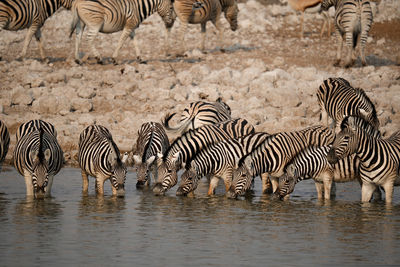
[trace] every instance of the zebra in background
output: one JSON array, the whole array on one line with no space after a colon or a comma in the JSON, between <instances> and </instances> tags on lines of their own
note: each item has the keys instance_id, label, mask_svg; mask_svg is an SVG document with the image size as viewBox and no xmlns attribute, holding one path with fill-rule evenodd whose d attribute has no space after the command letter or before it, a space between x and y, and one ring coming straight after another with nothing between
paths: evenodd
<instances>
[{"instance_id":1,"label":"zebra in background","mask_svg":"<svg viewBox=\"0 0 400 267\"><path fill-rule=\"evenodd\" d=\"M61 7L68 9L71 8L73 0L0 0L0 29L3 29L12 31L16 31L28 28L24 42L22 51L18 59L23 59L26 55L29 44L34 34L38 42L41 59L44 61L46 59L41 38L41 28L47 19Z\"/></svg>"},{"instance_id":2,"label":"zebra in background","mask_svg":"<svg viewBox=\"0 0 400 267\"><path fill-rule=\"evenodd\" d=\"M119 149L112 138L112 136L108 129L100 125L90 125L81 132L79 141L78 160L81 170L83 185L83 192L87 194L89 184L88 175L95 177L96 181L96 190L99 195L104 195L104 184L105 180L110 179L113 195L124 196L125 192L125 182L127 170L125 164L125 163L129 155L125 154L121 161Z\"/></svg>"},{"instance_id":3,"label":"zebra in background","mask_svg":"<svg viewBox=\"0 0 400 267\"><path fill-rule=\"evenodd\" d=\"M182 175L180 184L176 194L179 195L186 195L196 189L199 181L203 176L211 175L212 177L207 195L213 195L220 179L224 181L226 191L227 193L231 185L233 169L237 166L238 161L245 155L249 153L257 146L263 142L266 138L270 136L268 133L264 133L254 133L235 139L228 139L209 146L201 150L191 159L185 164L185 171Z\"/></svg>"},{"instance_id":4,"label":"zebra in background","mask_svg":"<svg viewBox=\"0 0 400 267\"><path fill-rule=\"evenodd\" d=\"M231 110L229 106L219 98L214 102L198 101L190 103L189 106L184 109L180 120L180 124L175 127L170 127L169 122L176 113L168 114L163 118L162 123L166 130L172 132L177 132L181 134L185 132L190 129L195 129L204 125L218 123L226 121L231 119Z\"/></svg>"},{"instance_id":5,"label":"zebra in background","mask_svg":"<svg viewBox=\"0 0 400 267\"><path fill-rule=\"evenodd\" d=\"M150 180L149 172L152 171L153 173L153 178L156 182L157 178L157 167L155 161L159 153L163 154L167 150L169 146L169 142L168 137L164 129L160 123L152 122L147 122L143 124L138 132L138 137L136 145L136 150L133 156L134 164L136 169L137 175L137 180L136 187L141 188L150 184Z\"/></svg>"},{"instance_id":6,"label":"zebra in background","mask_svg":"<svg viewBox=\"0 0 400 267\"><path fill-rule=\"evenodd\" d=\"M385 192L385 197L386 203L392 203L393 186L400 185L399 163L400 159L400 131L396 132L387 139L379 138L368 133L375 130L368 122L364 121L361 127L359 123L360 118L351 116L342 121L341 130L337 135L331 149L328 154L328 160L331 164L335 164L339 160L350 155L355 154L360 160L360 175L362 182L362 202L369 202L373 193L377 186L382 186Z\"/></svg>"},{"instance_id":7,"label":"zebra in background","mask_svg":"<svg viewBox=\"0 0 400 267\"><path fill-rule=\"evenodd\" d=\"M137 58L140 58L140 53L134 37L136 28L149 16L156 12L161 16L165 24L167 30L166 41L166 50L169 50L169 33L175 19L171 0L99 0L95 1L75 0L72 7L73 15L70 36L76 30L75 54L75 60L78 64L82 63L79 56L79 48L85 26L88 26L88 41L92 51L98 63L102 64L103 60L94 45L94 40L98 32L107 33L112 33L122 31L122 33L111 59L115 64L120 48L129 36L133 41Z\"/></svg>"},{"instance_id":8,"label":"zebra in background","mask_svg":"<svg viewBox=\"0 0 400 267\"><path fill-rule=\"evenodd\" d=\"M249 154L241 159L238 169L234 170L233 177L233 182L229 194L232 196L236 196L241 195L249 188L254 177L264 173L270 174L270 177L273 188L273 192L275 192L278 186L278 178L284 174L284 170L286 166L296 155L309 146L318 146L329 145L334 141L334 136L329 128L321 126L312 126L299 131L289 132L282 132L274 135L267 139L257 147ZM263 194L265 191L265 181L263 181Z\"/></svg>"},{"instance_id":9,"label":"zebra in background","mask_svg":"<svg viewBox=\"0 0 400 267\"><path fill-rule=\"evenodd\" d=\"M365 0L323 0L321 6L322 10L328 10L331 6L335 6L335 28L337 33L339 44L337 51L336 62L335 60L334 66L339 66L341 61L343 43L345 39L348 52L344 65L346 68L351 66L355 63L352 57L359 38L359 44L361 62L363 66L367 65L365 57L364 51L368 36L369 31L373 22L373 16L370 2Z\"/></svg>"},{"instance_id":10,"label":"zebra in background","mask_svg":"<svg viewBox=\"0 0 400 267\"><path fill-rule=\"evenodd\" d=\"M165 154L158 154L157 162L158 174L158 181L153 188L153 192L158 195L163 194L170 188L176 184L178 179L177 172L181 168L183 163L187 162L191 158L199 151L203 148L215 143L231 138L239 138L242 134L246 135L255 132L254 127L244 119L236 119L216 124L206 125L184 133L183 135L176 139L164 153Z\"/></svg>"},{"instance_id":11,"label":"zebra in background","mask_svg":"<svg viewBox=\"0 0 400 267\"><path fill-rule=\"evenodd\" d=\"M184 39L185 34L187 30L188 24L201 24L201 31L202 37L201 46L201 50L204 51L205 46L206 24L209 20L213 23L218 32L218 45L222 48L222 28L220 22L220 16L223 11L230 26L231 30L235 32L238 27L237 17L239 11L236 0L175 0L174 5L174 9L182 24L181 29L180 37L182 48L182 55L186 49Z\"/></svg>"},{"instance_id":12,"label":"zebra in background","mask_svg":"<svg viewBox=\"0 0 400 267\"><path fill-rule=\"evenodd\" d=\"M321 112L321 119L328 127L328 117L332 118L333 120L331 127L337 129L340 125L343 119L347 116L358 116L363 118L366 120L377 129L379 128L379 122L374 104L371 101L363 90L359 88L353 88L348 81L342 78L328 78L320 85L317 94L318 102Z\"/></svg>"},{"instance_id":13,"label":"zebra in background","mask_svg":"<svg viewBox=\"0 0 400 267\"><path fill-rule=\"evenodd\" d=\"M0 172L1 170L2 164L5 159L6 156L9 148L10 139L9 132L5 124L5 123L0 120Z\"/></svg>"},{"instance_id":14,"label":"zebra in background","mask_svg":"<svg viewBox=\"0 0 400 267\"><path fill-rule=\"evenodd\" d=\"M41 120L34 120L23 124L18 128L16 136L17 137L16 144L13 155L15 167L20 174L24 176L26 187L26 195L38 198L42 198L50 195L54 176L59 172L64 162L63 156L63 152L57 140L54 127L52 124Z\"/></svg>"}]
</instances>

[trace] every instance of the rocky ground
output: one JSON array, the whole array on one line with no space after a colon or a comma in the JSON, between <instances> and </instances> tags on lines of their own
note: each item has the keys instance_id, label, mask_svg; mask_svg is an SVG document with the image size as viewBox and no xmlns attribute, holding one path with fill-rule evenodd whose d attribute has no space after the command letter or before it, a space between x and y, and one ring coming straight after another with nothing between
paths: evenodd
<instances>
[{"instance_id":1,"label":"rocky ground","mask_svg":"<svg viewBox=\"0 0 400 267\"><path fill-rule=\"evenodd\" d=\"M144 62L137 61L132 44L127 42L121 50L118 65L113 65L109 60L120 34L100 34L96 41L97 48L106 58L106 65L97 65L92 59L80 66L72 61L74 38L68 39L71 17L70 11L62 10L48 20L42 30L45 50L50 63L43 63L37 60L39 56L36 41L32 41L27 57L23 62L15 60L22 48L25 31L14 32L2 31L0 37L0 98L0 119L6 123L12 135L10 151L6 162L10 162L15 140L15 131L20 124L28 120L40 118L54 124L68 164L75 165L80 132L91 123L101 124L109 128L122 152L130 150L135 143L140 125L148 121L159 121L168 112L180 111L190 102L202 99L213 101L220 96L231 106L233 117L243 117L255 125L257 130L271 133L298 129L319 123L319 109L316 97L316 90L323 80L329 77L344 77L355 87L362 87L376 105L383 132L386 136L400 129L400 5L397 0L382 1L378 8L366 49L368 67L361 67L359 60L353 68L346 69L332 66L335 57L337 41L335 37L319 36L322 20L320 14L306 14L305 38L299 39L299 16L282 2L276 0L262 3L251 0L239 3L239 29L235 32L230 31L227 22L223 18L225 51L216 50L216 36L213 25L208 26L206 49L204 53L198 50L200 43L200 25L191 25L185 39L188 49L185 57L175 57L180 45L178 40L179 22L172 28L171 56L165 56L164 27L159 15L154 15L145 21L135 33ZM84 37L82 51L89 52L87 43Z\"/></svg>"}]
</instances>

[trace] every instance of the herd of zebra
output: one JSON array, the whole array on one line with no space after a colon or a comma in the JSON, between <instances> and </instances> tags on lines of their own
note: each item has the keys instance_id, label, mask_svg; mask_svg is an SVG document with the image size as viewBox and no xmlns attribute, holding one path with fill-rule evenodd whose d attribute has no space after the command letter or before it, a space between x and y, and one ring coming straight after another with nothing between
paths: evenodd
<instances>
[{"instance_id":1,"label":"herd of zebra","mask_svg":"<svg viewBox=\"0 0 400 267\"><path fill-rule=\"evenodd\" d=\"M386 203L392 202L393 186L400 185L400 130L388 138L384 138L379 131L379 122L374 105L362 89L352 87L348 81L342 78L327 78L318 88L317 95L321 113L321 119L326 125L311 126L297 131L272 133L259 132L246 120L242 118L232 119L230 107L219 98L214 102L197 101L190 104L183 112L177 127L171 127L170 122L175 114L167 114L160 122L146 122L139 128L137 141L131 152L125 152L122 158L109 130L99 125L90 125L81 132L79 140L78 161L82 172L83 192L88 193L89 175L96 178L96 190L98 194L104 194L104 182L109 179L111 184L113 195L124 196L127 166L134 166L137 174L137 189L152 188L155 195L162 195L178 183L178 171L183 170L176 194L182 196L190 194L196 189L200 179L205 176L209 179L208 195L213 195L220 179L224 181L227 198L236 198L245 194L254 187L254 177L261 176L263 193L271 193L282 198L293 192L296 183L304 179L314 179L319 198L329 199L334 192L334 182L356 181L360 182L363 202L381 198L381 188L385 193ZM22 124L18 129L16 135L16 144L13 156L14 166L25 179L27 196L43 197L49 195L54 175L58 173L63 164L63 152L57 141L57 132L52 124L38 119ZM4 123L0 121L1 125L0 159L3 161L7 153L10 137ZM174 132L178 137L170 143L167 132ZM333 123L328 124L330 117Z\"/></svg>"},{"instance_id":2,"label":"herd of zebra","mask_svg":"<svg viewBox=\"0 0 400 267\"><path fill-rule=\"evenodd\" d=\"M148 17L156 12L160 15L166 27L165 50L169 55L170 39L170 32L177 16L182 23L180 41L182 46L178 55L182 54L186 51L184 37L188 23L201 25L202 40L200 49L204 50L206 27L208 20L213 23L218 31L218 41L221 46L222 32L220 17L223 12L233 32L238 28L237 16L239 11L236 0L98 0L94 1L88 0L0 0L0 29L15 31L28 28L22 51L19 58L25 57L30 42L34 34L39 44L40 55L42 59L46 59L41 40L41 29L46 19L62 7L73 10L73 19L71 26L70 36L76 31L75 50L75 61L80 64L84 61L80 57L79 49L84 29L88 28L87 38L93 55L99 64L104 62L93 42L99 32L105 33L122 32L115 50L112 56L112 61L116 64L119 51L128 37L132 38L137 58L140 58L140 53L134 37L136 28ZM345 41L348 53L343 65L347 68L354 63L355 49L359 38L361 64L366 65L364 50L368 35L373 19L370 1L378 0L320 0L322 10L328 10L331 6L335 6L335 27L340 44L338 47L336 60L334 65L340 65L343 41Z\"/></svg>"}]
</instances>

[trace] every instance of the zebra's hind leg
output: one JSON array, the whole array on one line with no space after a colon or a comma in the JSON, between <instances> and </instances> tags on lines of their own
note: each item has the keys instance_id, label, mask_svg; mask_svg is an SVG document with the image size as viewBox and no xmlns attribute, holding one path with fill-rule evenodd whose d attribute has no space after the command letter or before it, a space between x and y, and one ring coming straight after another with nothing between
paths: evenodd
<instances>
[{"instance_id":1,"label":"zebra's hind leg","mask_svg":"<svg viewBox=\"0 0 400 267\"><path fill-rule=\"evenodd\" d=\"M94 42L95 38L99 32L100 26L96 27L91 27L89 26L87 37L89 44L91 48L92 53L97 61L98 64L103 64L103 61L100 55L100 54L95 47Z\"/></svg>"},{"instance_id":2,"label":"zebra's hind leg","mask_svg":"<svg viewBox=\"0 0 400 267\"><path fill-rule=\"evenodd\" d=\"M51 191L54 178L54 175L49 175L47 188L45 193L45 197L47 197L51 195Z\"/></svg>"},{"instance_id":3,"label":"zebra's hind leg","mask_svg":"<svg viewBox=\"0 0 400 267\"><path fill-rule=\"evenodd\" d=\"M339 43L338 46L336 55L336 59L333 65L333 66L337 67L340 66L342 51L344 41L342 36L338 30L337 32L337 37L338 35L337 39Z\"/></svg>"},{"instance_id":4,"label":"zebra's hind leg","mask_svg":"<svg viewBox=\"0 0 400 267\"><path fill-rule=\"evenodd\" d=\"M345 68L348 68L352 66L354 62L353 59L354 48L353 45L353 38L357 38L358 37L354 37L352 31L348 31L345 35L346 46L348 50L347 52L347 56L344 65Z\"/></svg>"},{"instance_id":5,"label":"zebra's hind leg","mask_svg":"<svg viewBox=\"0 0 400 267\"><path fill-rule=\"evenodd\" d=\"M88 174L83 170L81 170L82 180L82 190L84 194L87 194L88 192L89 183Z\"/></svg>"},{"instance_id":6,"label":"zebra's hind leg","mask_svg":"<svg viewBox=\"0 0 400 267\"><path fill-rule=\"evenodd\" d=\"M82 62L80 59L79 53L79 49L81 42L83 34L85 27L85 25L80 19L77 23L75 31L76 31L75 48L74 56L75 58L75 62L78 64L82 64Z\"/></svg>"},{"instance_id":7,"label":"zebra's hind leg","mask_svg":"<svg viewBox=\"0 0 400 267\"><path fill-rule=\"evenodd\" d=\"M202 22L204 23L201 23L201 46L200 48L203 53L205 49L206 30L206 22Z\"/></svg>"},{"instance_id":8,"label":"zebra's hind leg","mask_svg":"<svg viewBox=\"0 0 400 267\"><path fill-rule=\"evenodd\" d=\"M26 195L32 197L34 196L34 192L32 180L32 176L30 175L28 171L24 171L24 176L26 188Z\"/></svg>"},{"instance_id":9,"label":"zebra's hind leg","mask_svg":"<svg viewBox=\"0 0 400 267\"><path fill-rule=\"evenodd\" d=\"M219 180L219 178L215 176L213 176L210 181L209 188L207 195L210 196L214 195L215 193L215 188L217 187Z\"/></svg>"},{"instance_id":10,"label":"zebra's hind leg","mask_svg":"<svg viewBox=\"0 0 400 267\"><path fill-rule=\"evenodd\" d=\"M140 53L137 47L136 39L134 37L135 35L134 30L133 30L128 26L126 26L122 31L122 33L119 40L116 48L112 56L112 60L114 64L117 64L117 60L116 59L123 44L129 36L132 40L133 38L134 49L135 47L136 56L139 60L140 56Z\"/></svg>"},{"instance_id":11,"label":"zebra's hind leg","mask_svg":"<svg viewBox=\"0 0 400 267\"><path fill-rule=\"evenodd\" d=\"M33 24L28 30L25 38L22 51L20 55L17 59L18 60L22 60L26 55L27 50L33 36L37 31L39 26L35 24Z\"/></svg>"},{"instance_id":12,"label":"zebra's hind leg","mask_svg":"<svg viewBox=\"0 0 400 267\"><path fill-rule=\"evenodd\" d=\"M43 46L41 39L41 32L40 27L35 33L35 37L38 43L40 54L41 58L43 62L47 62L44 51Z\"/></svg>"},{"instance_id":13,"label":"zebra's hind leg","mask_svg":"<svg viewBox=\"0 0 400 267\"><path fill-rule=\"evenodd\" d=\"M181 56L185 53L187 48L186 47L184 40L185 35L187 30L188 24L189 23L181 20L180 37L180 42L181 42L179 50L177 54L177 56Z\"/></svg>"},{"instance_id":14,"label":"zebra's hind leg","mask_svg":"<svg viewBox=\"0 0 400 267\"><path fill-rule=\"evenodd\" d=\"M317 193L318 200L319 198L320 200L323 199L324 189L324 184L320 182L316 181L315 180L315 185Z\"/></svg>"},{"instance_id":15,"label":"zebra's hind leg","mask_svg":"<svg viewBox=\"0 0 400 267\"><path fill-rule=\"evenodd\" d=\"M96 189L97 195L103 196L104 194L104 183L107 178L100 176L101 177L96 177Z\"/></svg>"},{"instance_id":16,"label":"zebra's hind leg","mask_svg":"<svg viewBox=\"0 0 400 267\"><path fill-rule=\"evenodd\" d=\"M268 173L263 173L262 175L261 173L262 187L262 193L265 194L269 194L273 193L273 188L270 177L269 177Z\"/></svg>"},{"instance_id":17,"label":"zebra's hind leg","mask_svg":"<svg viewBox=\"0 0 400 267\"><path fill-rule=\"evenodd\" d=\"M361 201L364 202L369 202L371 200L373 192L374 192L376 187L375 184L367 182L363 182L362 185L361 191L362 191Z\"/></svg>"}]
</instances>

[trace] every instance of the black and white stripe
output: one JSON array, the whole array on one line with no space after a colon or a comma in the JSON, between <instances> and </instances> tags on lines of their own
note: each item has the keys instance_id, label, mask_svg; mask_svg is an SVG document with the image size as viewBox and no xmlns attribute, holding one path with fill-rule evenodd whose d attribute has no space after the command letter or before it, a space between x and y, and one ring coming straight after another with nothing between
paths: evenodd
<instances>
[{"instance_id":1,"label":"black and white stripe","mask_svg":"<svg viewBox=\"0 0 400 267\"><path fill-rule=\"evenodd\" d=\"M79 48L85 25L88 29L88 41L93 54L100 64L103 62L101 57L94 45L94 40L98 32L107 33L112 33L122 31L122 33L112 57L115 64L120 49L128 37L133 39L137 57L139 58L140 54L134 37L136 28L149 16L156 12L161 16L167 28L167 33L165 45L168 47L169 32L174 22L174 15L171 0L99 0L93 1L79 0L75 0L72 8L73 14L73 19L71 27L71 34L76 30L75 57L76 63L81 63L79 55Z\"/></svg>"},{"instance_id":2,"label":"black and white stripe","mask_svg":"<svg viewBox=\"0 0 400 267\"><path fill-rule=\"evenodd\" d=\"M196 189L199 180L204 176L212 175L208 195L212 195L215 193L215 189L220 179L224 180L226 192L229 190L232 180L232 173L234 168L237 167L238 162L241 158L249 153L257 146L263 142L270 135L267 133L254 133L235 139L228 139L207 147L201 150L191 159L185 165L185 171L182 175L180 184L176 195L186 195Z\"/></svg>"},{"instance_id":3,"label":"black and white stripe","mask_svg":"<svg viewBox=\"0 0 400 267\"><path fill-rule=\"evenodd\" d=\"M62 166L64 161L63 156L63 152L56 138L56 133L53 125L47 122L40 120L34 120L23 124L19 128L17 132L17 140L13 155L15 167L21 175L25 177L26 191L27 195L31 196L40 197L49 196L52 186L54 176L58 173Z\"/></svg>"},{"instance_id":4,"label":"black and white stripe","mask_svg":"<svg viewBox=\"0 0 400 267\"><path fill-rule=\"evenodd\" d=\"M92 176L96 178L96 189L98 194L103 195L104 193L104 184L105 180L110 179L113 195L124 196L125 192L125 183L127 168L126 170L125 162L127 158L126 154L121 161L119 149L112 138L112 136L108 129L103 126L97 125L90 125L81 132L79 141L78 160L81 170L83 182L83 192L88 193L88 175Z\"/></svg>"},{"instance_id":5,"label":"black and white stripe","mask_svg":"<svg viewBox=\"0 0 400 267\"><path fill-rule=\"evenodd\" d=\"M9 148L10 138L8 129L4 122L0 120L0 172L1 170L2 164L5 159L6 156Z\"/></svg>"},{"instance_id":6,"label":"black and white stripe","mask_svg":"<svg viewBox=\"0 0 400 267\"><path fill-rule=\"evenodd\" d=\"M354 117L347 117L342 123L341 130L337 135L332 147L328 154L328 159L330 163L336 163L338 160L348 156L354 154L360 159L360 175L362 182L362 202L367 202L371 200L371 197L377 186L381 186L385 189L386 200L387 204L392 202L393 186L400 185L399 165L400 157L400 131L396 132L390 137L386 139L380 138L370 134L368 131L374 131L373 127L364 121L362 126L359 125L360 118Z\"/></svg>"},{"instance_id":7,"label":"black and white stripe","mask_svg":"<svg viewBox=\"0 0 400 267\"><path fill-rule=\"evenodd\" d=\"M138 132L138 138L136 144L136 149L133 158L137 174L137 182L136 187L139 188L149 185L151 181L149 172L152 171L153 173L153 178L156 182L157 178L157 167L155 161L157 159L157 155L161 153L162 155L167 150L169 146L169 142L168 137L163 127L160 123L154 122L148 122L143 124Z\"/></svg>"},{"instance_id":8,"label":"black and white stripe","mask_svg":"<svg viewBox=\"0 0 400 267\"><path fill-rule=\"evenodd\" d=\"M190 129L195 129L204 125L218 123L226 121L231 119L231 110L229 106L219 98L214 102L199 101L190 103L190 105L184 109L183 113L182 113L179 125L175 127L170 127L169 122L176 113L171 114L167 114L164 118L162 122L167 131L183 133Z\"/></svg>"},{"instance_id":9,"label":"black and white stripe","mask_svg":"<svg viewBox=\"0 0 400 267\"><path fill-rule=\"evenodd\" d=\"M45 57L41 40L41 28L46 20L48 18L57 11L60 7L64 7L70 10L73 0L0 0L0 29L3 29L12 31L16 31L28 28L28 30L24 42L22 52L19 57L21 58L25 57L29 44L34 34L38 43L41 57L43 61Z\"/></svg>"},{"instance_id":10,"label":"black and white stripe","mask_svg":"<svg viewBox=\"0 0 400 267\"><path fill-rule=\"evenodd\" d=\"M317 94L318 101L321 111L321 120L328 125L328 117L332 118L332 128L338 129L343 119L348 116L357 116L365 119L377 129L379 126L379 122L374 104L372 102L363 90L359 88L353 88L348 81L342 78L328 78L320 85Z\"/></svg>"},{"instance_id":11,"label":"black and white stripe","mask_svg":"<svg viewBox=\"0 0 400 267\"><path fill-rule=\"evenodd\" d=\"M160 154L157 160L158 174L158 178L159 180L153 189L154 193L159 194L164 194L164 192L175 185L178 179L177 172L182 166L182 164L186 162L191 158L199 151L203 148L215 143L231 138L237 138L243 135L254 133L254 127L244 119L236 119L217 124L206 125L184 133L183 135L174 141L166 152L162 155Z\"/></svg>"},{"instance_id":12,"label":"black and white stripe","mask_svg":"<svg viewBox=\"0 0 400 267\"><path fill-rule=\"evenodd\" d=\"M355 63L352 57L359 38L360 54L362 65L367 65L364 51L368 36L369 31L373 22L373 16L371 6L369 0L323 0L321 6L322 10L328 10L330 6L335 6L335 27L339 44L337 52L336 60L334 65L336 66L340 65L343 43L345 41L348 53L344 63L344 67L349 67Z\"/></svg>"}]
</instances>

